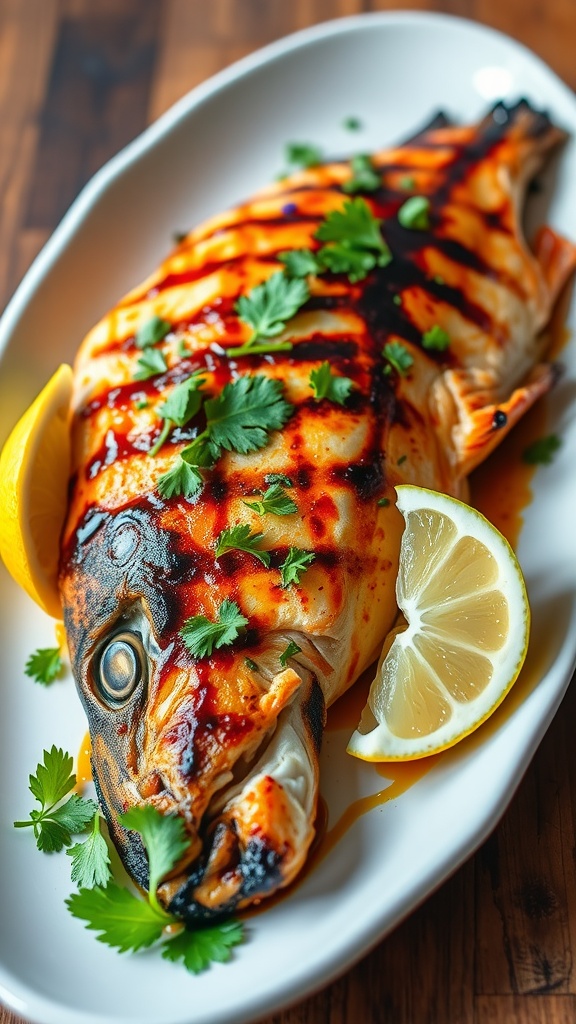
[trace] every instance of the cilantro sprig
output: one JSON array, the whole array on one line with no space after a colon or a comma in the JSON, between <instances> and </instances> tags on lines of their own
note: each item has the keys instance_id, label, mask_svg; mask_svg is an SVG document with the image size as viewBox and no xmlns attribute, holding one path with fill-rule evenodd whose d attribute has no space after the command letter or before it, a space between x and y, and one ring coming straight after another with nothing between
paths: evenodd
<instances>
[{"instance_id":1,"label":"cilantro sprig","mask_svg":"<svg viewBox=\"0 0 576 1024\"><path fill-rule=\"evenodd\" d=\"M283 589L295 584L299 585L303 574L315 559L315 554L296 547L291 547L286 558L280 568Z\"/></svg>"},{"instance_id":2,"label":"cilantro sprig","mask_svg":"<svg viewBox=\"0 0 576 1024\"><path fill-rule=\"evenodd\" d=\"M376 190L381 187L382 181L373 164L369 155L357 155L352 158L351 163L352 177L342 184L342 190L349 194L361 192L371 192Z\"/></svg>"},{"instance_id":3,"label":"cilantro sprig","mask_svg":"<svg viewBox=\"0 0 576 1024\"><path fill-rule=\"evenodd\" d=\"M326 361L310 372L309 382L314 394L315 400L319 401L325 398L337 404L344 406L355 384L350 378L333 374L330 363Z\"/></svg>"},{"instance_id":4,"label":"cilantro sprig","mask_svg":"<svg viewBox=\"0 0 576 1024\"><path fill-rule=\"evenodd\" d=\"M265 351L289 351L292 347L292 342L278 342L273 345L257 346L259 339L272 339L284 331L288 322L308 300L310 295L307 283L299 277L288 277L281 271L277 271L250 291L247 295L241 295L235 305L235 309L241 319L251 327L254 332L244 345L227 349L230 355L237 356Z\"/></svg>"},{"instance_id":5,"label":"cilantro sprig","mask_svg":"<svg viewBox=\"0 0 576 1024\"><path fill-rule=\"evenodd\" d=\"M261 498L254 501L242 500L245 505L262 516L269 513L282 516L286 515L290 515L298 511L298 507L291 497L286 494L280 483L274 483L270 485Z\"/></svg>"},{"instance_id":6,"label":"cilantro sprig","mask_svg":"<svg viewBox=\"0 0 576 1024\"><path fill-rule=\"evenodd\" d=\"M214 650L233 643L248 623L248 619L242 615L237 604L227 599L223 601L218 610L217 618L214 622L203 615L197 615L188 618L179 632L187 649L198 659L211 656Z\"/></svg>"},{"instance_id":7,"label":"cilantro sprig","mask_svg":"<svg viewBox=\"0 0 576 1024\"><path fill-rule=\"evenodd\" d=\"M164 353L159 349L147 347L137 361L136 370L133 375L134 381L142 381L165 372L168 368Z\"/></svg>"},{"instance_id":8,"label":"cilantro sprig","mask_svg":"<svg viewBox=\"0 0 576 1024\"><path fill-rule=\"evenodd\" d=\"M86 840L69 847L66 852L72 859L71 879L81 888L91 889L97 886L102 887L106 886L111 878L110 859L106 842L100 831L100 814L96 812L93 818L91 832Z\"/></svg>"},{"instance_id":9,"label":"cilantro sprig","mask_svg":"<svg viewBox=\"0 0 576 1024\"><path fill-rule=\"evenodd\" d=\"M203 401L202 387L206 379L200 376L200 371L196 371L188 378L176 386L168 397L157 409L158 414L165 422L156 442L150 450L150 455L156 455L175 426L183 427L199 412Z\"/></svg>"},{"instance_id":10,"label":"cilantro sprig","mask_svg":"<svg viewBox=\"0 0 576 1024\"><path fill-rule=\"evenodd\" d=\"M254 555L267 568L270 564L270 556L269 552L261 550L259 546L264 537L264 533L252 533L249 524L238 524L221 532L216 540L216 548L215 553L217 558L231 550L240 550Z\"/></svg>"},{"instance_id":11,"label":"cilantro sprig","mask_svg":"<svg viewBox=\"0 0 576 1024\"><path fill-rule=\"evenodd\" d=\"M309 143L291 142L286 144L285 151L285 158L287 163L307 169L318 166L322 162L323 156L321 149L317 146Z\"/></svg>"},{"instance_id":12,"label":"cilantro sprig","mask_svg":"<svg viewBox=\"0 0 576 1024\"><path fill-rule=\"evenodd\" d=\"M137 331L134 339L134 343L138 348L143 349L154 345L163 339L171 331L172 327L170 322L154 314L150 319L143 324Z\"/></svg>"},{"instance_id":13,"label":"cilantro sprig","mask_svg":"<svg viewBox=\"0 0 576 1024\"><path fill-rule=\"evenodd\" d=\"M403 344L399 342L389 342L384 347L382 353L387 362L384 372L390 374L393 368L401 376L406 376L413 365L414 360L412 356Z\"/></svg>"},{"instance_id":14,"label":"cilantro sprig","mask_svg":"<svg viewBox=\"0 0 576 1024\"><path fill-rule=\"evenodd\" d=\"M61 656L60 650L57 646L56 648L39 648L29 657L25 665L25 674L39 683L46 686L50 685L61 674L63 667L63 660Z\"/></svg>"},{"instance_id":15,"label":"cilantro sprig","mask_svg":"<svg viewBox=\"0 0 576 1024\"><path fill-rule=\"evenodd\" d=\"M13 822L16 828L32 827L38 849L44 852L58 852L72 843L72 835L83 832L97 811L97 806L94 801L81 798L78 794L72 794L65 800L76 784L76 776L72 771L73 757L54 745L50 751L44 750L42 762L37 765L35 774L29 775L29 788L34 798L40 804L40 809L32 809L28 820Z\"/></svg>"},{"instance_id":16,"label":"cilantro sprig","mask_svg":"<svg viewBox=\"0 0 576 1024\"><path fill-rule=\"evenodd\" d=\"M428 350L445 351L451 345L451 337L439 324L435 324L422 335L422 344L423 348Z\"/></svg>"},{"instance_id":17,"label":"cilantro sprig","mask_svg":"<svg viewBox=\"0 0 576 1024\"><path fill-rule=\"evenodd\" d=\"M171 940L164 945L162 955L164 959L174 962L181 962L189 972L196 974L207 968L213 961L222 963L228 961L233 947L243 941L244 931L242 923L231 919L215 925L204 927L195 931L183 930Z\"/></svg>"},{"instance_id":18,"label":"cilantro sprig","mask_svg":"<svg viewBox=\"0 0 576 1024\"><path fill-rule=\"evenodd\" d=\"M293 657L302 650L296 642L290 639L285 649L279 656L279 661L283 668L286 668L288 659Z\"/></svg>"}]
</instances>

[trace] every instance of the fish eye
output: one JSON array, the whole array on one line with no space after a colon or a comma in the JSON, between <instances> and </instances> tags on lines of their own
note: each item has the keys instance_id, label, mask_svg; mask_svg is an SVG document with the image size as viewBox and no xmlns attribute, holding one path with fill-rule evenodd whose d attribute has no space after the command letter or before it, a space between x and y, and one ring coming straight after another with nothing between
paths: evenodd
<instances>
[{"instance_id":1,"label":"fish eye","mask_svg":"<svg viewBox=\"0 0 576 1024\"><path fill-rule=\"evenodd\" d=\"M110 707L117 707L126 703L135 690L144 674L146 661L141 639L136 633L124 632L115 635L102 650L97 667L97 685L100 696Z\"/></svg>"}]
</instances>

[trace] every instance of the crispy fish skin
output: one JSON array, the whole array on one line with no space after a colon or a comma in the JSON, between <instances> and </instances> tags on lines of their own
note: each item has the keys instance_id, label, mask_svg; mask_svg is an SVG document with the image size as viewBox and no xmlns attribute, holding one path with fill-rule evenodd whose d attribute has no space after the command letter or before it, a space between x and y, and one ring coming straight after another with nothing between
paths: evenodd
<instances>
[{"instance_id":1,"label":"crispy fish skin","mask_svg":"<svg viewBox=\"0 0 576 1024\"><path fill-rule=\"evenodd\" d=\"M378 655L396 613L395 582L402 521L394 505L393 485L407 481L465 497L467 476L553 381L553 368L543 361L552 309L576 262L576 249L545 227L530 250L520 226L525 187L564 134L524 101L509 109L500 103L480 125L454 128L441 120L406 144L373 156L383 187L363 197L382 226L393 260L357 283L331 273L310 278L310 299L276 340L290 340L291 351L236 357L222 347L244 344L252 333L233 308L238 299L281 268L279 252L319 246L313 235L329 211L342 209L350 165L341 161L296 174L191 232L154 274L121 301L86 337L76 358L70 507L62 542L61 585L72 664L92 733L94 774L104 810L125 865L140 884L147 885L147 865L139 839L119 826L116 814L137 803L182 815L190 837L189 852L159 891L164 903L186 919L202 919L248 905L294 880L313 839L318 787L318 754L326 709ZM210 396L241 375L263 375L280 381L295 412L262 450L246 455L227 452L206 472L202 492L193 498L161 498L156 481L202 424L174 431L155 457L149 454L162 425L156 409L178 383L200 369ZM205 658L193 658L179 632L187 618L200 614L214 620L224 600L235 601L249 624L236 641ZM171 323L171 331L161 343L168 369L143 382L133 380L139 356L134 333L155 314ZM107 657L122 641L136 650L134 688L124 700L109 704L100 687ZM244 503L266 488L268 473L289 476L296 514L260 516ZM222 530L240 522L265 535L261 545L271 556L270 568L237 549L215 558L215 541ZM324 361L355 384L346 405L314 400L308 377ZM430 198L430 225L417 231L402 226L396 214L411 193ZM291 546L316 554L298 585L282 587L279 568ZM406 374L387 372L382 347L393 340L402 344L414 361ZM424 347L423 336L437 324L452 340L444 352ZM283 666L279 658L291 639L301 650Z\"/></svg>"}]
</instances>

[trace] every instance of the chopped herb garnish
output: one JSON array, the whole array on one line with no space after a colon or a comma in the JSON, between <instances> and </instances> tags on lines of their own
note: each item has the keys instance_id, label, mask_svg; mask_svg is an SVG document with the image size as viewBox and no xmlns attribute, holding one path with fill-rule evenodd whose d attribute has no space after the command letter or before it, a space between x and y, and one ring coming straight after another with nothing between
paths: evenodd
<instances>
[{"instance_id":1,"label":"chopped herb garnish","mask_svg":"<svg viewBox=\"0 0 576 1024\"><path fill-rule=\"evenodd\" d=\"M26 663L24 671L26 675L43 685L50 685L60 674L63 668L63 661L60 652L60 648L53 648L37 649L29 658Z\"/></svg>"},{"instance_id":2,"label":"chopped herb garnish","mask_svg":"<svg viewBox=\"0 0 576 1024\"><path fill-rule=\"evenodd\" d=\"M65 901L71 915L86 922L85 927L98 933L98 940L122 952L134 952L152 945L161 938L164 929L173 919L168 915L159 915L156 910L147 900L143 900L125 888L112 881L106 887L82 888L78 893L74 893Z\"/></svg>"},{"instance_id":3,"label":"chopped herb garnish","mask_svg":"<svg viewBox=\"0 0 576 1024\"><path fill-rule=\"evenodd\" d=\"M137 410L141 410L147 408L149 404L148 398L140 398L135 402L135 406Z\"/></svg>"},{"instance_id":4,"label":"chopped herb garnish","mask_svg":"<svg viewBox=\"0 0 576 1024\"><path fill-rule=\"evenodd\" d=\"M185 358L191 354L191 352L184 338L180 337L178 340L177 347L176 351L179 358Z\"/></svg>"},{"instance_id":5,"label":"chopped herb garnish","mask_svg":"<svg viewBox=\"0 0 576 1024\"><path fill-rule=\"evenodd\" d=\"M285 151L285 158L287 163L307 169L317 166L322 162L323 156L322 152L318 147L311 144L294 142L286 144Z\"/></svg>"},{"instance_id":6,"label":"chopped herb garnish","mask_svg":"<svg viewBox=\"0 0 576 1024\"><path fill-rule=\"evenodd\" d=\"M342 210L331 211L317 229L315 236L318 240L329 243L320 250L319 257L324 265L334 273L347 273L351 282L362 280L374 266L385 266L393 259L390 250L382 236L380 229L381 221L374 216L365 200L360 198L345 201Z\"/></svg>"},{"instance_id":7,"label":"chopped herb garnish","mask_svg":"<svg viewBox=\"0 0 576 1024\"><path fill-rule=\"evenodd\" d=\"M237 603L225 599L219 607L217 621L212 621L202 615L194 616L187 619L180 633L188 650L197 658L203 658L212 655L214 648L231 645L249 621L241 613Z\"/></svg>"},{"instance_id":8,"label":"chopped herb garnish","mask_svg":"<svg viewBox=\"0 0 576 1024\"><path fill-rule=\"evenodd\" d=\"M76 794L69 796L65 803L61 803L76 785L76 777L72 771L73 763L72 756L53 746L50 751L44 750L43 761L37 765L36 774L29 775L29 788L34 798L40 805L40 810L32 809L29 820L13 822L16 828L32 827L38 849L44 852L58 852L71 843L72 835L84 831L98 809L93 800L85 800Z\"/></svg>"},{"instance_id":9,"label":"chopped herb garnish","mask_svg":"<svg viewBox=\"0 0 576 1024\"><path fill-rule=\"evenodd\" d=\"M548 465L552 463L556 452L560 449L562 442L560 438L553 434L536 440L524 450L522 457L523 461L531 465L536 465L541 464Z\"/></svg>"},{"instance_id":10,"label":"chopped herb garnish","mask_svg":"<svg viewBox=\"0 0 576 1024\"><path fill-rule=\"evenodd\" d=\"M291 278L304 278L311 274L316 274L321 273L324 269L316 254L309 249L298 249L285 251L278 253L278 260L284 264L286 274Z\"/></svg>"},{"instance_id":11,"label":"chopped herb garnish","mask_svg":"<svg viewBox=\"0 0 576 1024\"><path fill-rule=\"evenodd\" d=\"M390 505L390 501L387 497L383 497L378 500L377 505L380 507L387 507Z\"/></svg>"},{"instance_id":12,"label":"chopped herb garnish","mask_svg":"<svg viewBox=\"0 0 576 1024\"><path fill-rule=\"evenodd\" d=\"M440 275L434 275L432 281L433 279L433 282L441 286L445 284L446 283L444 278Z\"/></svg>"},{"instance_id":13,"label":"chopped herb garnish","mask_svg":"<svg viewBox=\"0 0 576 1024\"><path fill-rule=\"evenodd\" d=\"M182 962L189 972L197 974L204 970L213 962L224 963L230 959L232 948L244 940L244 929L241 921L228 920L193 930L184 929L163 946L162 958L174 962Z\"/></svg>"},{"instance_id":14,"label":"chopped herb garnish","mask_svg":"<svg viewBox=\"0 0 576 1024\"><path fill-rule=\"evenodd\" d=\"M282 586L286 588L293 584L299 585L302 576L309 566L315 559L315 554L295 547L291 547L286 558L280 567L280 571L282 579Z\"/></svg>"},{"instance_id":15,"label":"chopped herb garnish","mask_svg":"<svg viewBox=\"0 0 576 1024\"><path fill-rule=\"evenodd\" d=\"M399 186L402 190L406 190L408 191L413 190L416 186L416 182L414 177L408 175L404 175L399 181Z\"/></svg>"},{"instance_id":16,"label":"chopped herb garnish","mask_svg":"<svg viewBox=\"0 0 576 1024\"><path fill-rule=\"evenodd\" d=\"M203 484L203 479L197 468L188 464L180 455L172 468L160 476L157 483L157 488L162 497L169 499L176 496L193 497L201 488Z\"/></svg>"},{"instance_id":17,"label":"chopped herb garnish","mask_svg":"<svg viewBox=\"0 0 576 1024\"><path fill-rule=\"evenodd\" d=\"M165 372L168 368L164 354L161 350L152 348L146 348L137 362L137 370L133 375L133 379L137 381L148 379L158 374Z\"/></svg>"},{"instance_id":18,"label":"chopped herb garnish","mask_svg":"<svg viewBox=\"0 0 576 1024\"><path fill-rule=\"evenodd\" d=\"M382 184L381 177L375 169L369 156L365 155L358 155L353 157L351 161L352 177L343 183L342 188L346 193L371 192L380 188Z\"/></svg>"},{"instance_id":19,"label":"chopped herb garnish","mask_svg":"<svg viewBox=\"0 0 576 1024\"><path fill-rule=\"evenodd\" d=\"M422 344L425 349L431 350L444 351L450 346L451 340L449 334L439 325L435 324L427 331L422 335Z\"/></svg>"},{"instance_id":20,"label":"chopped herb garnish","mask_svg":"<svg viewBox=\"0 0 576 1024\"><path fill-rule=\"evenodd\" d=\"M297 506L290 496L286 494L282 487L278 484L272 484L266 491L261 499L253 502L245 500L243 503L260 515L264 515L268 513L279 515L289 515L298 511Z\"/></svg>"},{"instance_id":21,"label":"chopped herb garnish","mask_svg":"<svg viewBox=\"0 0 576 1024\"><path fill-rule=\"evenodd\" d=\"M392 299L393 304L397 306L401 306L402 304L402 299L401 295L397 294L395 294Z\"/></svg>"},{"instance_id":22,"label":"chopped herb garnish","mask_svg":"<svg viewBox=\"0 0 576 1024\"><path fill-rule=\"evenodd\" d=\"M308 382L313 390L316 402L325 398L337 404L344 405L352 390L354 383L350 378L333 374L329 361L325 361L319 367L312 370Z\"/></svg>"},{"instance_id":23,"label":"chopped herb garnish","mask_svg":"<svg viewBox=\"0 0 576 1024\"><path fill-rule=\"evenodd\" d=\"M160 341L168 334L172 327L171 323L156 315L154 315L140 327L136 333L134 341L137 348L144 349L154 345Z\"/></svg>"},{"instance_id":24,"label":"chopped herb garnish","mask_svg":"<svg viewBox=\"0 0 576 1024\"><path fill-rule=\"evenodd\" d=\"M351 283L355 283L365 278L376 265L385 266L390 260L384 256L378 257L375 253L352 247L346 243L337 244L329 245L320 250L321 257L326 269L334 273L342 273L347 275Z\"/></svg>"},{"instance_id":25,"label":"chopped herb garnish","mask_svg":"<svg viewBox=\"0 0 576 1024\"><path fill-rule=\"evenodd\" d=\"M343 123L343 127L347 130L352 131L359 131L362 127L362 123L360 119L354 116L351 116L344 119Z\"/></svg>"},{"instance_id":26,"label":"chopped herb garnish","mask_svg":"<svg viewBox=\"0 0 576 1024\"><path fill-rule=\"evenodd\" d=\"M289 658L293 657L302 650L293 640L290 640L287 646L284 651L280 654L279 659L280 663L285 669Z\"/></svg>"},{"instance_id":27,"label":"chopped herb garnish","mask_svg":"<svg viewBox=\"0 0 576 1024\"><path fill-rule=\"evenodd\" d=\"M111 878L110 861L107 844L100 831L100 814L95 812L93 819L91 832L87 839L68 848L67 854L72 857L72 864L71 879L77 884L79 888L90 889L96 886L106 886Z\"/></svg>"},{"instance_id":28,"label":"chopped herb garnish","mask_svg":"<svg viewBox=\"0 0 576 1024\"><path fill-rule=\"evenodd\" d=\"M402 465L407 459L407 455L405 454L398 458L397 463L398 466Z\"/></svg>"},{"instance_id":29,"label":"chopped herb garnish","mask_svg":"<svg viewBox=\"0 0 576 1024\"><path fill-rule=\"evenodd\" d=\"M253 672L259 672L260 670L258 665L253 659L246 657L245 662L246 666Z\"/></svg>"},{"instance_id":30,"label":"chopped herb garnish","mask_svg":"<svg viewBox=\"0 0 576 1024\"><path fill-rule=\"evenodd\" d=\"M156 442L150 450L150 454L155 456L169 435L174 426L183 427L200 411L204 397L201 390L206 378L200 377L198 371L176 386L165 401L158 407L157 412L164 421L164 425Z\"/></svg>"},{"instance_id":31,"label":"chopped herb garnish","mask_svg":"<svg viewBox=\"0 0 576 1024\"><path fill-rule=\"evenodd\" d=\"M430 226L430 201L427 197L421 196L412 196L402 205L398 211L398 219L400 223L404 228L412 230L427 230Z\"/></svg>"},{"instance_id":32,"label":"chopped herb garnish","mask_svg":"<svg viewBox=\"0 0 576 1024\"><path fill-rule=\"evenodd\" d=\"M272 484L277 483L289 488L293 487L293 481L289 477L284 474L280 473L269 473L264 476L264 480L268 485Z\"/></svg>"},{"instance_id":33,"label":"chopped herb garnish","mask_svg":"<svg viewBox=\"0 0 576 1024\"><path fill-rule=\"evenodd\" d=\"M254 555L263 564L267 567L270 565L270 553L262 550L258 547L263 539L263 533L252 533L249 524L240 524L224 530L220 533L216 541L216 548L215 553L217 558L231 550L240 550Z\"/></svg>"},{"instance_id":34,"label":"chopped herb garnish","mask_svg":"<svg viewBox=\"0 0 576 1024\"><path fill-rule=\"evenodd\" d=\"M310 295L308 286L305 281L298 278L289 278L282 271L278 271L254 288L245 296L240 296L235 305L235 309L241 319L253 328L253 334L246 344L240 348L228 350L234 355L250 350L258 339L275 337L285 329L287 323L308 300Z\"/></svg>"},{"instance_id":35,"label":"chopped herb garnish","mask_svg":"<svg viewBox=\"0 0 576 1024\"><path fill-rule=\"evenodd\" d=\"M412 366L414 361L412 356L405 347L404 345L398 342L390 342L385 345L382 353L390 366L385 368L385 372L390 372L389 368L392 367L402 376L406 376Z\"/></svg>"}]
</instances>

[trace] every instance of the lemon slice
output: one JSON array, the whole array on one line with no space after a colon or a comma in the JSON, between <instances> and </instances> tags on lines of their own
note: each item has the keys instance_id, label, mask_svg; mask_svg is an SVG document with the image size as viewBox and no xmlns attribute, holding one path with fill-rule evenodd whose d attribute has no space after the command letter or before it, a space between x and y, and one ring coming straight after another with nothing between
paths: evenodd
<instances>
[{"instance_id":1,"label":"lemon slice","mask_svg":"<svg viewBox=\"0 0 576 1024\"><path fill-rule=\"evenodd\" d=\"M407 622L384 648L361 720L347 747L350 754L366 760L409 760L436 753L456 743L478 727L500 704L519 674L527 650L530 618L526 589L519 564L508 542L480 513L450 496L411 485L397 486L397 504L405 519L396 591L398 605Z\"/></svg>"},{"instance_id":2,"label":"lemon slice","mask_svg":"<svg viewBox=\"0 0 576 1024\"><path fill-rule=\"evenodd\" d=\"M67 507L67 493L71 454L69 416L72 387L72 369L63 363L13 429L0 455L0 499L2 510L0 521L0 554L10 574L48 614L56 618L63 618L58 585L59 542Z\"/></svg>"}]
</instances>

